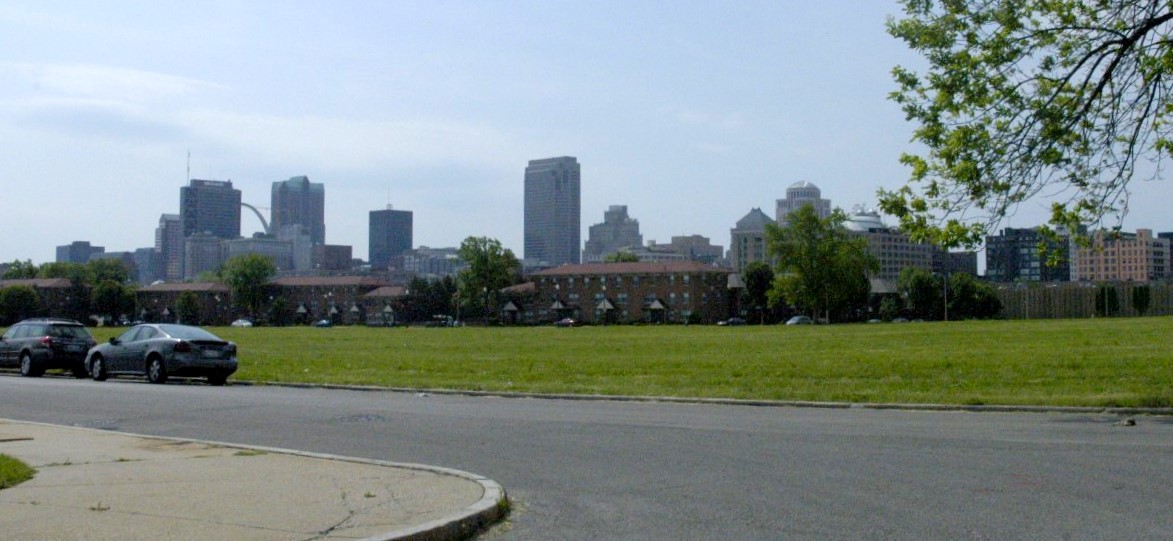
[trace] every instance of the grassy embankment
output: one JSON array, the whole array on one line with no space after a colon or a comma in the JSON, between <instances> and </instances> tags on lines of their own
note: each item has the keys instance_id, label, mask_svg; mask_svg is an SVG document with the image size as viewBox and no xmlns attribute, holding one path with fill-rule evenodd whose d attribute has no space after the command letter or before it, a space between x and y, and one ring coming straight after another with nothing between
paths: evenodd
<instances>
[{"instance_id":1,"label":"grassy embankment","mask_svg":"<svg viewBox=\"0 0 1173 541\"><path fill-rule=\"evenodd\" d=\"M784 327L646 326L507 328L213 328L214 332L239 344L241 367L235 379L473 390L817 401L1027 405L1173 407L1173 349L1168 346L1173 330L1173 317L1151 318L1042 321L1005 321ZM95 335L102 341L115 329L95 329Z\"/></svg>"}]
</instances>

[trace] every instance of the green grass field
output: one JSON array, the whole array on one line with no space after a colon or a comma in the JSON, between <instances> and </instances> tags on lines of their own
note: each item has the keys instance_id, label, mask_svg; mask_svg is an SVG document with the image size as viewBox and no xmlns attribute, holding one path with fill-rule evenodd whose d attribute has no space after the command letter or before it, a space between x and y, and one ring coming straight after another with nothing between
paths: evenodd
<instances>
[{"instance_id":1,"label":"green grass field","mask_svg":"<svg viewBox=\"0 0 1173 541\"><path fill-rule=\"evenodd\" d=\"M813 401L1122 407L1173 407L1173 317L1155 318L1040 321L1008 321L810 326L789 327L629 326L561 328L370 328L362 327L212 328L217 334L240 344L238 380L370 385L407 388ZM96 328L95 334L101 341L118 330Z\"/></svg>"}]
</instances>

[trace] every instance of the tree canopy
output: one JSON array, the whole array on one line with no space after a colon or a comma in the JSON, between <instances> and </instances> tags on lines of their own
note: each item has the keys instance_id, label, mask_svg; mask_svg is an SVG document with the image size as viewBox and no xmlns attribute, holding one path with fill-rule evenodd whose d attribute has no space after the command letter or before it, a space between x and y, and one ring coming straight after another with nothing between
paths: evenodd
<instances>
[{"instance_id":1,"label":"tree canopy","mask_svg":"<svg viewBox=\"0 0 1173 541\"><path fill-rule=\"evenodd\" d=\"M520 267L519 262L511 250L504 248L498 240L485 237L467 237L458 249L458 256L470 266L461 271L459 281L459 294L465 306L474 310L479 308L485 312L486 316L491 303L498 298L498 291L516 283Z\"/></svg>"},{"instance_id":2,"label":"tree canopy","mask_svg":"<svg viewBox=\"0 0 1173 541\"><path fill-rule=\"evenodd\" d=\"M253 253L249 253L230 258L223 266L220 273L223 281L232 291L233 302L249 316L254 317L261 313L261 309L265 302L267 284L276 274L276 267L271 257Z\"/></svg>"},{"instance_id":3,"label":"tree canopy","mask_svg":"<svg viewBox=\"0 0 1173 541\"><path fill-rule=\"evenodd\" d=\"M605 263L639 262L639 257L635 254L629 251L619 251L607 255L603 258Z\"/></svg>"},{"instance_id":4,"label":"tree canopy","mask_svg":"<svg viewBox=\"0 0 1173 541\"><path fill-rule=\"evenodd\" d=\"M869 252L864 238L851 235L843 226L846 217L839 209L826 218L821 218L809 203L788 214L786 227L770 224L766 226L767 248L769 255L777 260L775 285L770 294L772 305L785 302L808 314L829 319L849 317L850 312L866 305L870 288L868 274L878 270L878 261Z\"/></svg>"},{"instance_id":5,"label":"tree canopy","mask_svg":"<svg viewBox=\"0 0 1173 541\"><path fill-rule=\"evenodd\" d=\"M892 71L899 88L891 95L917 127L913 139L925 148L923 155L905 154L900 160L911 168L911 178L901 189L880 192L882 210L900 219L902 227L917 240L930 240L943 245L977 245L985 232L1016 211L1020 203L1038 197L1052 198L1051 223L1075 232L1078 224L1096 224L1114 216L1119 221L1127 211L1129 186L1140 162L1154 161L1151 176L1159 175L1161 165L1171 157L1173 129L1165 117L1173 113L1173 40L1173 5L1166 0L1019 0L1015 1L903 0L904 17L888 21L888 31L923 56L929 65L923 73L898 66Z\"/></svg>"}]
</instances>

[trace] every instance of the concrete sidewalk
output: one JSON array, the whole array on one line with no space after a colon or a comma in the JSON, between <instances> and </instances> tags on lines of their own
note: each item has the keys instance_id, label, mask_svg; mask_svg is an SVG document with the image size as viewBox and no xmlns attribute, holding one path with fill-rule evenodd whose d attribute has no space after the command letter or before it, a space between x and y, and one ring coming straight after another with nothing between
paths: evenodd
<instances>
[{"instance_id":1,"label":"concrete sidewalk","mask_svg":"<svg viewBox=\"0 0 1173 541\"><path fill-rule=\"evenodd\" d=\"M0 537L7 539L48 540L218 539L249 540L392 539L432 540L460 539L501 518L507 505L505 492L496 482L467 473L419 465L399 464L227 444L139 436L99 430L0 420L0 453L17 458L38 470L34 479L0 492Z\"/></svg>"}]
</instances>

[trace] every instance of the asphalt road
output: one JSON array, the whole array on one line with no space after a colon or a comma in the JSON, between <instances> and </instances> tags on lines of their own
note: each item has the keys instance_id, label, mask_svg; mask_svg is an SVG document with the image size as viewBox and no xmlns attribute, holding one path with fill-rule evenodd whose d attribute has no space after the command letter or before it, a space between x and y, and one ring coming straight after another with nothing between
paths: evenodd
<instances>
[{"instance_id":1,"label":"asphalt road","mask_svg":"<svg viewBox=\"0 0 1173 541\"><path fill-rule=\"evenodd\" d=\"M515 502L515 514L485 537L512 540L549 539L1173 539L1173 418L1139 416L1135 426L1123 426L1115 416L1065 414L931 412L489 398L398 393L187 384L150 385L140 381L95 382L68 378L27 379L0 375L0 417L158 435L216 440L450 467L484 475L501 483Z\"/></svg>"}]
</instances>

